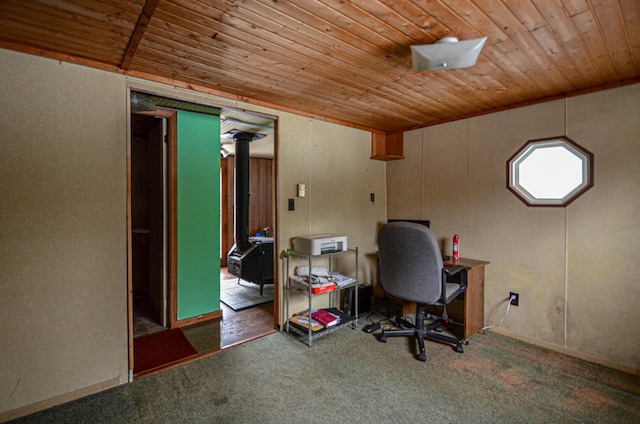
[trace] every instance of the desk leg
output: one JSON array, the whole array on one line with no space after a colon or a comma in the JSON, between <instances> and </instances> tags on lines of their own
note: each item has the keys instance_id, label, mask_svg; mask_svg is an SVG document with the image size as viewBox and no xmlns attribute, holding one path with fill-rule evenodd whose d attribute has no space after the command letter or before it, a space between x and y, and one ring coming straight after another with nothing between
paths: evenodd
<instances>
[{"instance_id":1,"label":"desk leg","mask_svg":"<svg viewBox=\"0 0 640 424\"><path fill-rule=\"evenodd\" d=\"M484 325L484 266L479 266L468 269L468 287L464 295L464 337L467 339L482 329Z\"/></svg>"}]
</instances>

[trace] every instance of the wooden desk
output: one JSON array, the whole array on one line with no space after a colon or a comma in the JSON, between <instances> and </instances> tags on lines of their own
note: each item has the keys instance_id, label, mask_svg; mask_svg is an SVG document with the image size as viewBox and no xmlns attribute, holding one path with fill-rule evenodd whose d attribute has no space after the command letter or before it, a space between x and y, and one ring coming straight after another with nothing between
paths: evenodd
<instances>
[{"instance_id":1,"label":"wooden desk","mask_svg":"<svg viewBox=\"0 0 640 424\"><path fill-rule=\"evenodd\" d=\"M465 340L482 329L484 325L484 294L485 268L490 262L479 260L464 258L460 258L456 264L450 259L444 261L444 267L450 267L456 265L462 265L467 268L468 276L468 286L467 290L450 303L447 307L449 318L458 323L462 323L461 331L453 331L460 337ZM402 309L403 316L407 314L415 313L415 303L405 302ZM441 308L435 307L425 307L425 313L431 313L437 315L441 314Z\"/></svg>"}]
</instances>

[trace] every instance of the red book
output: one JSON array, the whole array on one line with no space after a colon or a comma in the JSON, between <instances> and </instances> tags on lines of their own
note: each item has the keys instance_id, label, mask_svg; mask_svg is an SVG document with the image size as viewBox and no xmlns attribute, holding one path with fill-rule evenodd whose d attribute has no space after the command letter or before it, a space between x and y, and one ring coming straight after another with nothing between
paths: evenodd
<instances>
[{"instance_id":1,"label":"red book","mask_svg":"<svg viewBox=\"0 0 640 424\"><path fill-rule=\"evenodd\" d=\"M325 327L329 327L338 324L340 321L340 317L333 314L325 310L321 309L312 313L312 318L317 321L324 325Z\"/></svg>"}]
</instances>

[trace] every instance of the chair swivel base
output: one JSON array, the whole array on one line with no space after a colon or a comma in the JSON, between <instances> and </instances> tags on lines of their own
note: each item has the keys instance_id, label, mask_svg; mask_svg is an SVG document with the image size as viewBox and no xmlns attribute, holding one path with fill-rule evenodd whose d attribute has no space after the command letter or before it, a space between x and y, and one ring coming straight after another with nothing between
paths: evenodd
<instances>
[{"instance_id":1,"label":"chair swivel base","mask_svg":"<svg viewBox=\"0 0 640 424\"><path fill-rule=\"evenodd\" d=\"M443 335L433 331L442 331L443 321L438 321L425 325L423 320L418 322L417 327L403 329L391 330L384 330L379 337L379 342L386 342L388 337L413 337L417 338L419 351L417 359L421 361L426 361L426 356L424 344L425 339L452 345L457 353L464 353L463 343L468 344L468 343L456 338ZM417 319L422 318L417 315Z\"/></svg>"}]
</instances>

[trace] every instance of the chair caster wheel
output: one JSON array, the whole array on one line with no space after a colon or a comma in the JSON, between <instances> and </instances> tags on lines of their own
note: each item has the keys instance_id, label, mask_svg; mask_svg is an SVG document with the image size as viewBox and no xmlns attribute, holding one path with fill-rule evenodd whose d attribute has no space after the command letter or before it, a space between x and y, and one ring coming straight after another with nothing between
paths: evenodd
<instances>
[{"instance_id":1,"label":"chair caster wheel","mask_svg":"<svg viewBox=\"0 0 640 424\"><path fill-rule=\"evenodd\" d=\"M459 353L464 353L464 350L462 346L462 342L458 342L455 348L455 351Z\"/></svg>"},{"instance_id":2,"label":"chair caster wheel","mask_svg":"<svg viewBox=\"0 0 640 424\"><path fill-rule=\"evenodd\" d=\"M418 360L424 362L426 361L426 355L423 353L422 353L417 356L417 358Z\"/></svg>"},{"instance_id":3,"label":"chair caster wheel","mask_svg":"<svg viewBox=\"0 0 640 424\"><path fill-rule=\"evenodd\" d=\"M381 336L380 334L379 341L385 343L387 342L387 338L383 333Z\"/></svg>"},{"instance_id":4,"label":"chair caster wheel","mask_svg":"<svg viewBox=\"0 0 640 424\"><path fill-rule=\"evenodd\" d=\"M466 345L469 345L469 340L467 340L463 343Z\"/></svg>"}]
</instances>

